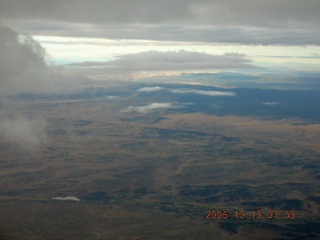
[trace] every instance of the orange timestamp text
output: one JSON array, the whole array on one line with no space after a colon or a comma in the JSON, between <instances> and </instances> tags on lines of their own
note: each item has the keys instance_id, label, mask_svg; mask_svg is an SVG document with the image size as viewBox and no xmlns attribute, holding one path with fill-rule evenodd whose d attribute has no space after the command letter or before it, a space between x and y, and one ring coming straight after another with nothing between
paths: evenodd
<instances>
[{"instance_id":1,"label":"orange timestamp text","mask_svg":"<svg viewBox=\"0 0 320 240\"><path fill-rule=\"evenodd\" d=\"M248 211L239 210L234 211L220 210L208 210L207 209L205 218L208 219L226 219L230 218L239 219L260 219L264 218L273 219L294 219L296 218L296 214L294 210L286 210L282 211L278 210L270 210L264 211L264 212L260 210Z\"/></svg>"}]
</instances>

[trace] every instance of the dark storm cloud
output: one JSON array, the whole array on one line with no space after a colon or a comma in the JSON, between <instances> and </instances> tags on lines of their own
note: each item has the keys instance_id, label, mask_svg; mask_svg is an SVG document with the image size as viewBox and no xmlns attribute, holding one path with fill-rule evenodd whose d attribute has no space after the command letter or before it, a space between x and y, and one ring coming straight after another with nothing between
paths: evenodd
<instances>
[{"instance_id":1,"label":"dark storm cloud","mask_svg":"<svg viewBox=\"0 0 320 240\"><path fill-rule=\"evenodd\" d=\"M319 44L320 34L320 1L316 0L303 1L299 0L271 0L267 1L255 0L231 0L227 1L217 0L165 0L161 1L151 0L120 0L116 1L110 0L101 1L67 0L48 1L42 0L1 0L0 5L0 15L7 24L34 34L45 34L49 35L101 37L119 39L142 39L195 41L252 44L287 44L291 45L306 44Z\"/></svg>"}]
</instances>

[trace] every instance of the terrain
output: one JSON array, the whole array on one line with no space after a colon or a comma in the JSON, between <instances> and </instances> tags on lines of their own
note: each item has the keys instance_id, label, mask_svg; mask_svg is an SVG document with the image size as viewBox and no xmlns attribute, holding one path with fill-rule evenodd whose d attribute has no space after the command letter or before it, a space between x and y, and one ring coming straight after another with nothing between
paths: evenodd
<instances>
[{"instance_id":1,"label":"terrain","mask_svg":"<svg viewBox=\"0 0 320 240\"><path fill-rule=\"evenodd\" d=\"M270 90L242 88L226 89L203 86L176 84L149 85L142 83L132 83L102 88L92 88L77 94L62 96L43 96L25 95L16 97L25 103L25 113L44 115L47 120L47 139L37 151L24 150L1 138L0 143L0 239L160 239L316 239L320 237L320 102L318 90Z\"/></svg>"}]
</instances>

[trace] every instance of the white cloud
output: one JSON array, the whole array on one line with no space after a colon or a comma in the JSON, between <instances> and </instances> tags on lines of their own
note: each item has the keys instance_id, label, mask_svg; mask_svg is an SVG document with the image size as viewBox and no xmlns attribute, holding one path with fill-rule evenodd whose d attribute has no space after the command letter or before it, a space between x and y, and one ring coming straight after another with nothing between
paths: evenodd
<instances>
[{"instance_id":1,"label":"white cloud","mask_svg":"<svg viewBox=\"0 0 320 240\"><path fill-rule=\"evenodd\" d=\"M4 97L1 102L0 113L0 137L7 142L15 145L19 147L20 149L33 152L39 150L41 146L47 142L47 121L45 117L40 114L35 110L28 109L23 102L15 100L10 100Z\"/></svg>"},{"instance_id":2,"label":"white cloud","mask_svg":"<svg viewBox=\"0 0 320 240\"><path fill-rule=\"evenodd\" d=\"M108 96L107 99L114 99L118 97L119 96Z\"/></svg>"},{"instance_id":3,"label":"white cloud","mask_svg":"<svg viewBox=\"0 0 320 240\"><path fill-rule=\"evenodd\" d=\"M45 63L46 52L39 43L29 36L22 36L11 30L10 28L0 25L0 92L1 96L7 96L22 93L62 93L79 91L79 83L82 83L87 80L82 77L74 76L62 75L59 69L53 66L50 66Z\"/></svg>"},{"instance_id":4,"label":"white cloud","mask_svg":"<svg viewBox=\"0 0 320 240\"><path fill-rule=\"evenodd\" d=\"M68 196L66 197L54 197L50 199L54 200L67 201L79 201L81 200L76 197L72 196Z\"/></svg>"},{"instance_id":5,"label":"white cloud","mask_svg":"<svg viewBox=\"0 0 320 240\"><path fill-rule=\"evenodd\" d=\"M263 102L264 105L271 106L279 105L281 103L279 102Z\"/></svg>"},{"instance_id":6,"label":"white cloud","mask_svg":"<svg viewBox=\"0 0 320 240\"><path fill-rule=\"evenodd\" d=\"M44 87L45 83L42 79L49 73L49 70L45 63L44 58L45 51L41 47L41 46L30 37L21 38L14 32L8 28L0 25L0 52L1 50L0 59L0 94L7 95L24 92L33 92Z\"/></svg>"},{"instance_id":7,"label":"white cloud","mask_svg":"<svg viewBox=\"0 0 320 240\"><path fill-rule=\"evenodd\" d=\"M173 93L183 94L187 93L203 95L215 97L220 96L233 96L237 95L233 92L229 91L207 91L203 90L187 89L171 89L173 90L169 90Z\"/></svg>"},{"instance_id":8,"label":"white cloud","mask_svg":"<svg viewBox=\"0 0 320 240\"><path fill-rule=\"evenodd\" d=\"M170 108L174 105L171 103L153 103L143 106L130 106L126 108L123 112L136 112L145 114L151 111L157 109Z\"/></svg>"},{"instance_id":9,"label":"white cloud","mask_svg":"<svg viewBox=\"0 0 320 240\"><path fill-rule=\"evenodd\" d=\"M138 89L135 91L142 92L152 92L159 91L163 89L163 87L156 86L154 87L146 87Z\"/></svg>"},{"instance_id":10,"label":"white cloud","mask_svg":"<svg viewBox=\"0 0 320 240\"><path fill-rule=\"evenodd\" d=\"M0 132L3 137L11 142L17 143L23 148L32 149L36 148L46 141L46 135L45 131L46 127L46 121L41 118L29 119L23 116L17 118L13 119L6 119L2 120L0 127Z\"/></svg>"},{"instance_id":11,"label":"white cloud","mask_svg":"<svg viewBox=\"0 0 320 240\"><path fill-rule=\"evenodd\" d=\"M63 77L59 74L53 74L53 69L45 63L45 51L31 36L21 36L16 33L7 27L0 25L0 105L0 135L4 140L16 145L23 149L33 151L39 149L41 145L45 143L47 138L46 132L47 122L45 118L39 114L33 108L27 115L23 101L18 98L14 98L14 100L10 100L9 96L24 93L57 93L73 92L78 91L78 85L83 82L78 77L76 83L72 77Z\"/></svg>"}]
</instances>

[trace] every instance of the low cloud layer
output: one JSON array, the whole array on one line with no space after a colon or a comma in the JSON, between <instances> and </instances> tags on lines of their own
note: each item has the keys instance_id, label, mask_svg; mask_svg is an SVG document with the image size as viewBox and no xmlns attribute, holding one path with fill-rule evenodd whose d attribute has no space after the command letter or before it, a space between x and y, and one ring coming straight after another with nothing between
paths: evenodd
<instances>
[{"instance_id":1,"label":"low cloud layer","mask_svg":"<svg viewBox=\"0 0 320 240\"><path fill-rule=\"evenodd\" d=\"M165 52L155 51L151 51L120 56L115 60L107 62L90 62L69 64L68 66L81 68L85 73L94 75L103 74L111 76L129 76L129 78L136 73L147 73L147 75L153 72L163 73L167 72L204 71L208 70L242 68L255 68L255 66L251 65L251 61L247 59L245 55L237 53L228 53L221 55L215 55L196 52L190 52L183 50L178 51L169 51ZM96 66L100 68L92 68Z\"/></svg>"},{"instance_id":2,"label":"low cloud layer","mask_svg":"<svg viewBox=\"0 0 320 240\"><path fill-rule=\"evenodd\" d=\"M126 55L121 57L117 60L112 61L107 64L110 66L114 66L115 69L118 69L130 71L166 71L189 70L207 69L226 68L236 68L253 67L248 64L251 60L246 59L244 55L235 53L229 53L222 55L213 55L202 53L194 52L190 52L182 50L176 52L172 51L164 52L152 51Z\"/></svg>"}]
</instances>

